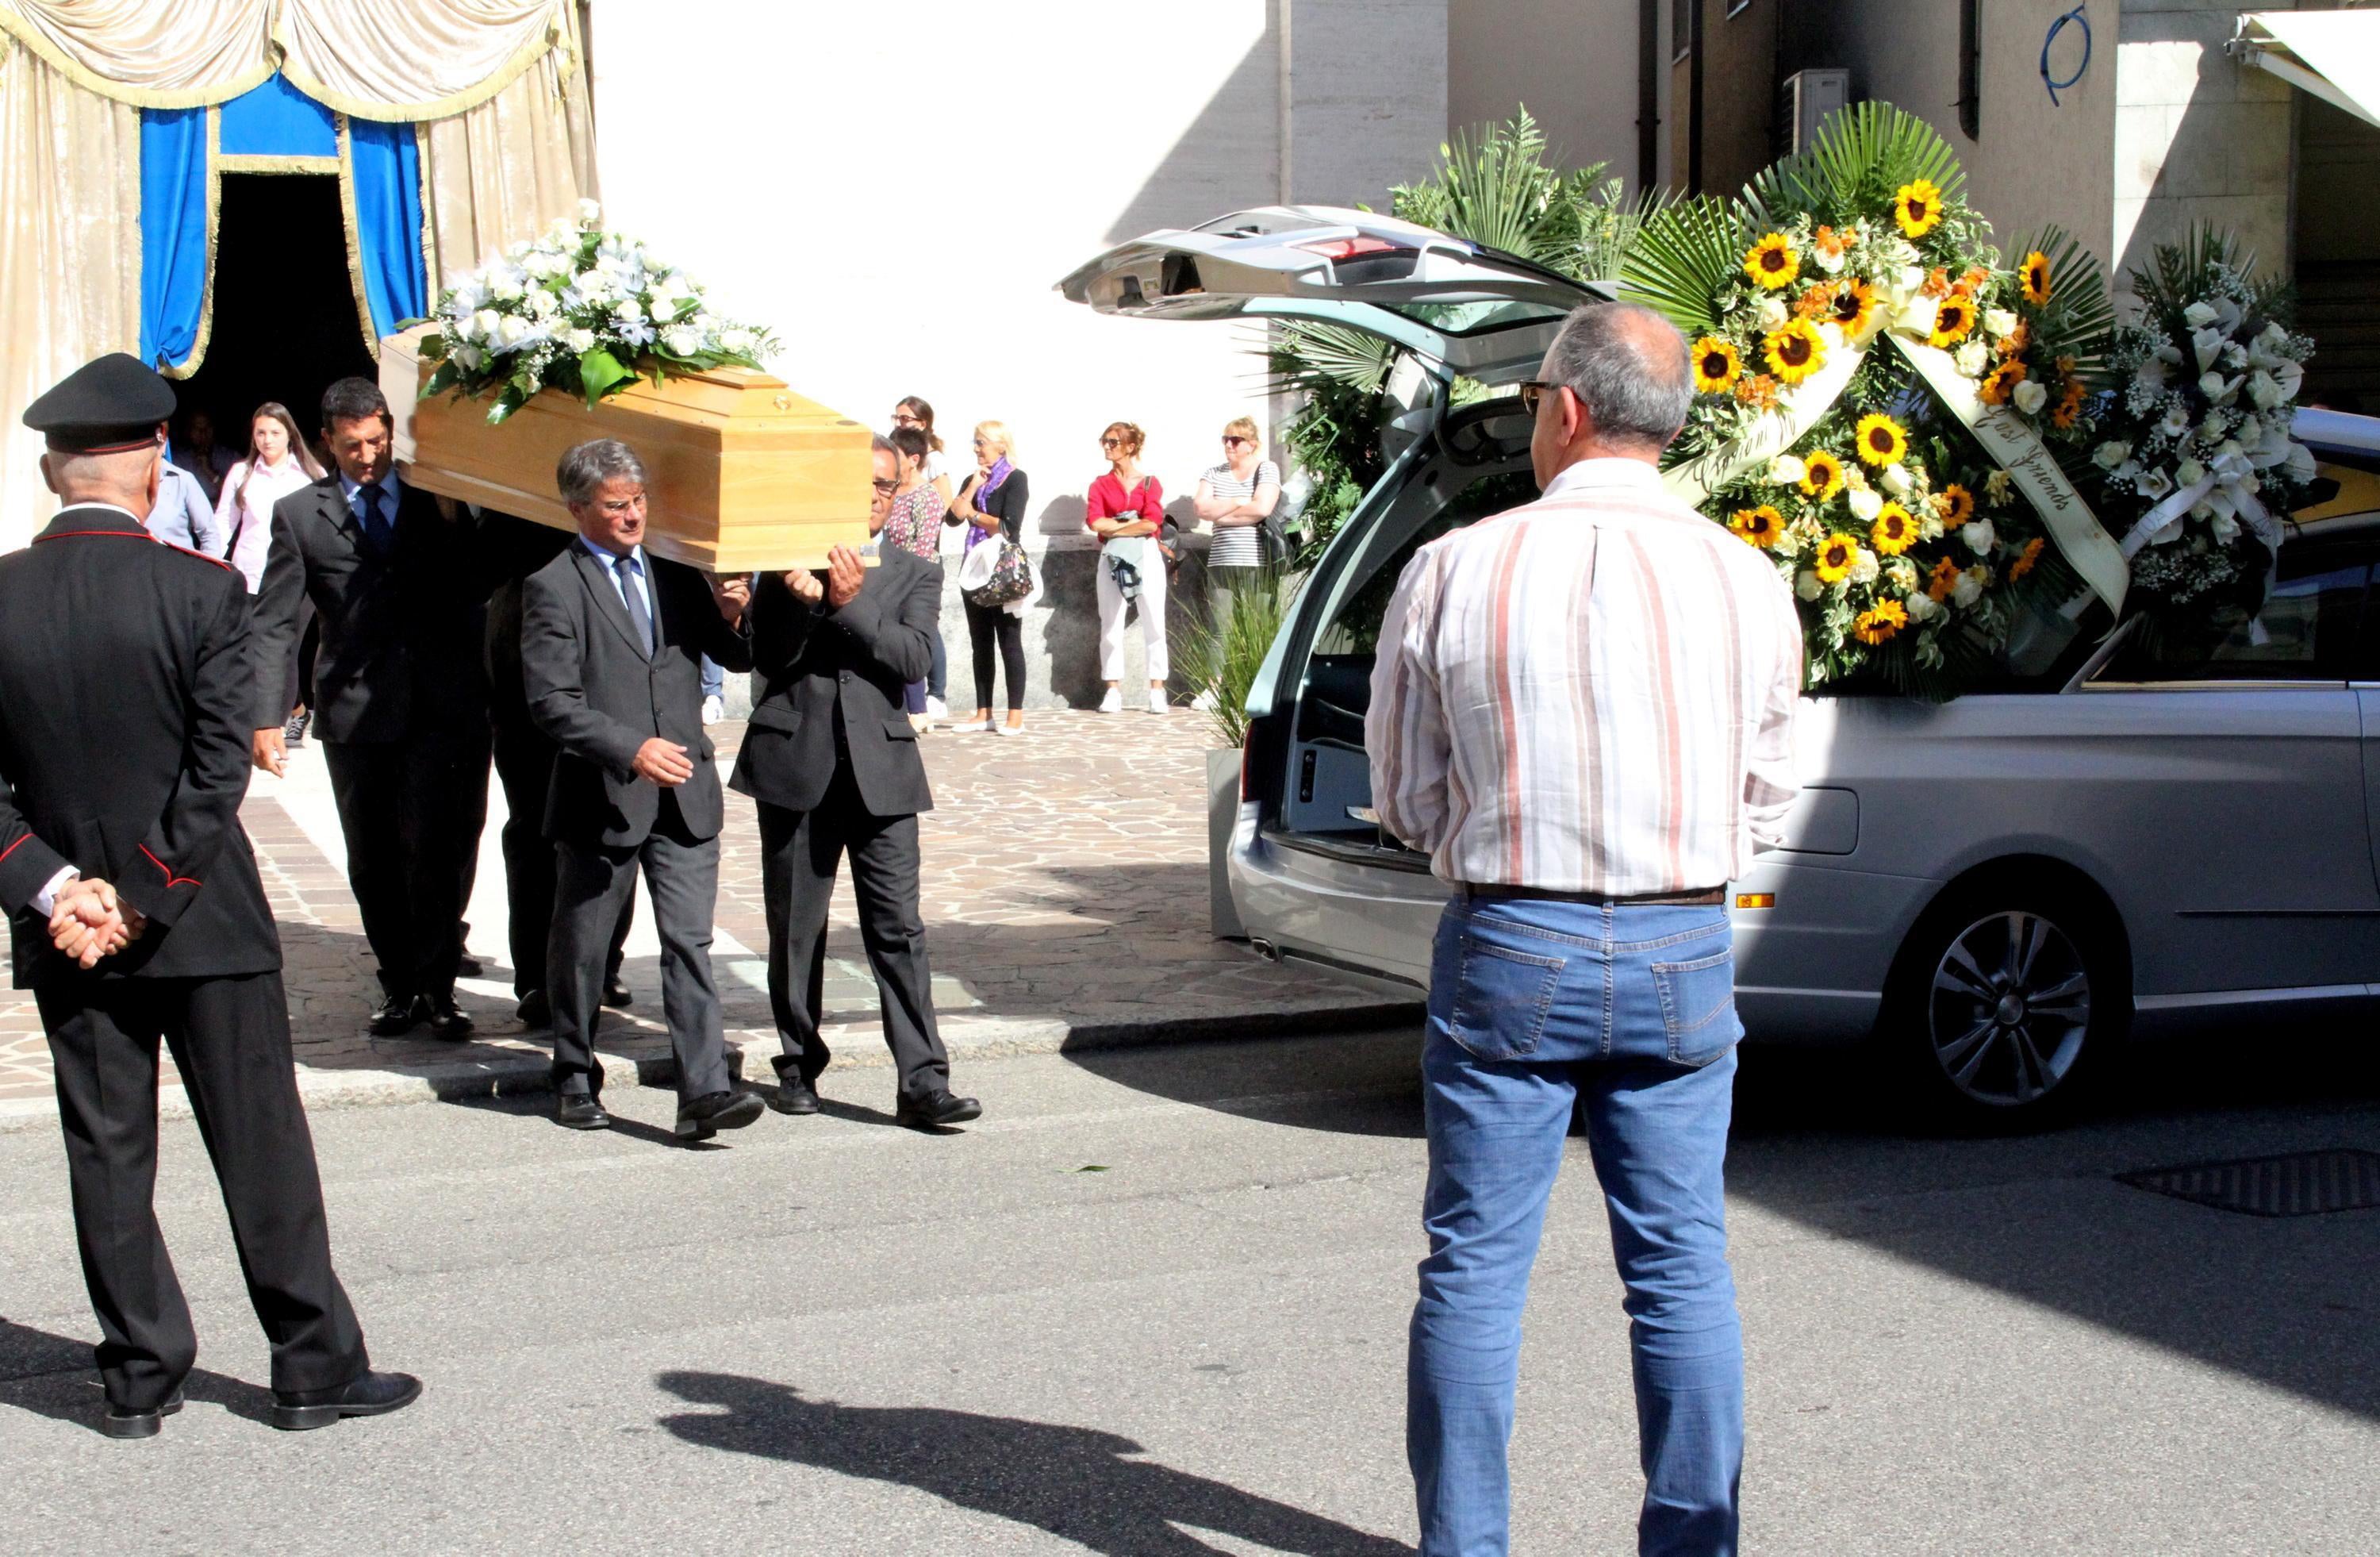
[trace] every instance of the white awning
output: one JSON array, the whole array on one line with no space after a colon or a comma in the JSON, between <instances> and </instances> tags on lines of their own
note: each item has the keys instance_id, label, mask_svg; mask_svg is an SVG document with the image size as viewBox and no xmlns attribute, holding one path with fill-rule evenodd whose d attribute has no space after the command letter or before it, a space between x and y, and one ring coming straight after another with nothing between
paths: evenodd
<instances>
[{"instance_id":1,"label":"white awning","mask_svg":"<svg viewBox=\"0 0 2380 1557\"><path fill-rule=\"evenodd\" d=\"M2267 11L2242 13L2229 51L2244 64L2260 67L2376 127L2380 127L2380 8L2351 11Z\"/></svg>"}]
</instances>

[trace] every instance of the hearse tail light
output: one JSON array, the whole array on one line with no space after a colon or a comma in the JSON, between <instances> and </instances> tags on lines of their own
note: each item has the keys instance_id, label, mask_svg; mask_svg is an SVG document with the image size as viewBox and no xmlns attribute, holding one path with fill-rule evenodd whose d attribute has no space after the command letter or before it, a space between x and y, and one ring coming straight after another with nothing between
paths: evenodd
<instances>
[{"instance_id":1,"label":"hearse tail light","mask_svg":"<svg viewBox=\"0 0 2380 1557\"><path fill-rule=\"evenodd\" d=\"M1294 245L1297 249L1334 261L1341 261L1373 254L1410 251L1407 248L1377 237L1361 236L1344 238L1320 240Z\"/></svg>"},{"instance_id":2,"label":"hearse tail light","mask_svg":"<svg viewBox=\"0 0 2380 1557\"><path fill-rule=\"evenodd\" d=\"M1775 907L1777 898L1775 893L1740 893L1734 895L1734 906L1739 909L1766 909Z\"/></svg>"}]
</instances>

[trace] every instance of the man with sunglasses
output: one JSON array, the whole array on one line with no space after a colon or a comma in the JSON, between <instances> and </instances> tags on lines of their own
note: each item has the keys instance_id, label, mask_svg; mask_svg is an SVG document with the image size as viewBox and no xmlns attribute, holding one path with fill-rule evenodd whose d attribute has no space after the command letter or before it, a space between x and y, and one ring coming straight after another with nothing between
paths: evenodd
<instances>
[{"instance_id":1,"label":"man with sunglasses","mask_svg":"<svg viewBox=\"0 0 2380 1557\"><path fill-rule=\"evenodd\" d=\"M918 815L933 805L916 731L905 712L904 688L927 674L942 591L942 569L910 552L873 542L890 517L900 477L896 450L881 436L873 440L872 564L847 548L835 548L825 574L763 574L751 602L756 703L729 785L757 801L761 840L770 991L783 1052L774 1061L781 1084L770 1106L793 1116L818 1113L817 1081L832 1057L820 1033L828 913L843 855L848 851L863 942L879 990L884 1035L898 1071L896 1118L909 1127L932 1132L979 1117L978 1101L951 1093L949 1060L935 1022L919 894Z\"/></svg>"},{"instance_id":2,"label":"man with sunglasses","mask_svg":"<svg viewBox=\"0 0 2380 1557\"><path fill-rule=\"evenodd\" d=\"M1453 891L1435 943L1423 1065L1429 1168L1423 1217L1429 1242L1410 1335L1407 1440L1426 1555L1502 1553L1510 1542L1507 1457L1525 1288L1571 1121L1582 1112L1626 1293L1646 1490L1638 1528L1644 1553L1733 1554L1743 1431L1742 1343L1726 1250L1722 1171L1739 1037L1725 885L1781 838L1780 822L1796 792L1790 736L1802 664L1802 630L1789 589L1766 558L1664 490L1657 462L1682 425L1693 393L1684 341L1651 310L1616 304L1583 306L1567 319L1521 399L1535 420L1530 453L1543 497L1425 545L1404 570L1383 619L1366 721L1375 802L1384 829L1423 851Z\"/></svg>"}]
</instances>

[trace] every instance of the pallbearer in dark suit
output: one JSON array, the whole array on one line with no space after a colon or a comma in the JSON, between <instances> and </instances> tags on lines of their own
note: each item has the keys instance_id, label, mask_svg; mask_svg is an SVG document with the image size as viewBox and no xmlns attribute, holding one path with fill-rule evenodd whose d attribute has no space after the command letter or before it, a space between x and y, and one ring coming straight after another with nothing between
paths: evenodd
<instances>
[{"instance_id":1,"label":"pallbearer in dark suit","mask_svg":"<svg viewBox=\"0 0 2380 1557\"><path fill-rule=\"evenodd\" d=\"M731 785L759 801L771 999L783 1052L775 1061L781 1086L771 1106L795 1115L817 1113L816 1082L831 1057L820 1031L829 906L842 856L848 850L865 945L878 986L885 1036L899 1072L897 1116L903 1124L929 1129L978 1118L979 1103L949 1091L949 1063L935 1023L919 898L918 815L933 804L914 729L904 711L903 689L928 670L942 585L941 568L897 547L880 547L873 569L848 549L837 548L824 579L804 572L762 576L752 605L754 665L761 684ZM890 514L898 471L892 445L877 438L870 530L880 531Z\"/></svg>"},{"instance_id":2,"label":"pallbearer in dark suit","mask_svg":"<svg viewBox=\"0 0 2380 1557\"><path fill-rule=\"evenodd\" d=\"M521 651L528 702L536 724L560 746L544 820L554 846L557 890L547 961L553 1021L557 1123L581 1129L609 1125L599 1101L602 1075L592 1052L605 960L623 902L642 866L662 948L662 1005L678 1068L677 1135L693 1140L750 1124L762 1111L758 1097L731 1089L719 1001L710 961L722 814L721 785L701 718L701 656L739 671L751 665L749 638L740 629L748 593L743 582L708 583L699 571L645 553L645 468L625 444L601 439L570 448L560 460L556 482L580 529L577 540L526 582Z\"/></svg>"},{"instance_id":3,"label":"pallbearer in dark suit","mask_svg":"<svg viewBox=\"0 0 2380 1557\"><path fill-rule=\"evenodd\" d=\"M148 1437L180 1404L197 1338L153 1213L159 1040L170 1049L219 1179L251 1301L271 1342L274 1425L300 1429L401 1407L419 1392L408 1376L370 1373L359 1326L333 1269L313 1150L296 1089L277 936L237 811L248 783L253 698L249 597L229 565L153 541L142 524L160 480L157 427L175 405L171 389L134 358L116 353L84 367L32 404L23 420L48 437L43 475L67 505L28 550L0 559L0 900L10 913L16 983L32 989L51 1043L82 1264L103 1338L96 1352L108 1402L101 1428L114 1437Z\"/></svg>"},{"instance_id":4,"label":"pallbearer in dark suit","mask_svg":"<svg viewBox=\"0 0 2380 1557\"><path fill-rule=\"evenodd\" d=\"M370 381L350 377L325 391L322 418L334 473L276 504L270 556L258 596L253 752L258 767L283 772L285 668L308 599L319 615L314 729L323 746L346 849L349 878L384 993L370 1029L380 1037L403 1033L425 1019L439 1038L467 1039L473 1025L454 1002L454 985L463 949L459 929L484 814L490 753L482 653L484 603L493 581L469 516L447 517L429 495L402 482L392 467L392 423L385 398Z\"/></svg>"}]
</instances>

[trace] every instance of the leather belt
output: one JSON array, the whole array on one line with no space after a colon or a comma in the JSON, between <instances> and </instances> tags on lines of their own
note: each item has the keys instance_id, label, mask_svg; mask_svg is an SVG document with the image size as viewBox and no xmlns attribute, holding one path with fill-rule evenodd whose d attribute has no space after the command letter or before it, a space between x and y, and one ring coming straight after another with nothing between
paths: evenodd
<instances>
[{"instance_id":1,"label":"leather belt","mask_svg":"<svg viewBox=\"0 0 2380 1557\"><path fill-rule=\"evenodd\" d=\"M1589 892L1538 888L1524 885L1461 883L1460 891L1468 897L1488 900L1532 900L1578 904L1594 906L1714 906L1724 905L1727 896L1723 888L1660 894L1616 895Z\"/></svg>"}]
</instances>

